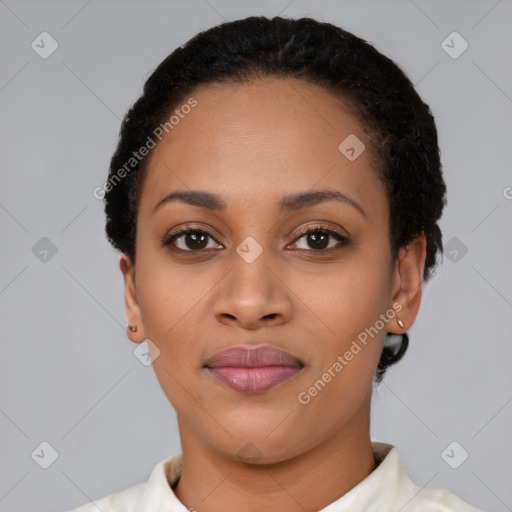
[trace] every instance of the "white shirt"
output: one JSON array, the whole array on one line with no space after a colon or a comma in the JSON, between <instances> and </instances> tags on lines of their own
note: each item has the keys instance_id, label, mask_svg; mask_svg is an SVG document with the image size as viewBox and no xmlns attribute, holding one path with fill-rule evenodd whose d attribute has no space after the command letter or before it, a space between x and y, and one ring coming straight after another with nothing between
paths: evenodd
<instances>
[{"instance_id":1,"label":"white shirt","mask_svg":"<svg viewBox=\"0 0 512 512\"><path fill-rule=\"evenodd\" d=\"M481 512L446 490L421 488L412 482L402 467L396 447L391 445L373 441L372 445L378 466L362 481L341 497L318 512ZM178 500L171 487L180 478L182 466L182 453L161 460L153 469L148 481L109 495L96 501L82 506L69 512L145 512L185 512L189 510Z\"/></svg>"}]
</instances>

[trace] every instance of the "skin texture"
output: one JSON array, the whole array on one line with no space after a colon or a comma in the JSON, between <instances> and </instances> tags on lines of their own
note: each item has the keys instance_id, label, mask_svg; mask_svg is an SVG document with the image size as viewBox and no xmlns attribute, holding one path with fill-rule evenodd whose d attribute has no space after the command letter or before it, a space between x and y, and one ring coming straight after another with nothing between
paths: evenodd
<instances>
[{"instance_id":1,"label":"skin texture","mask_svg":"<svg viewBox=\"0 0 512 512\"><path fill-rule=\"evenodd\" d=\"M320 87L298 79L268 78L245 84L210 84L193 91L198 105L156 146L150 162L142 191L137 221L136 266L123 254L119 264L125 280L125 300L128 323L139 327L127 336L137 344L149 338L160 351L153 364L159 383L177 413L183 452L183 473L174 491L184 505L200 511L319 510L351 489L375 469L369 431L372 382L387 332L402 333L412 326L420 305L425 249L424 234L400 250L398 261L391 261L388 224L389 210L384 186L372 167L370 142L359 122L336 96ZM270 344L301 359L305 367L290 379L258 394L239 393L211 375L203 366L207 358L228 346ZM298 394L307 390L350 348L352 341L397 302L402 309L307 405L299 402ZM281 212L277 206L284 195L320 189L340 190L362 206L366 216L347 203L331 200L291 212ZM168 202L152 212L159 199L177 190L201 190L219 194L228 207L222 212L178 202ZM210 233L200 252L182 236L175 250L162 244L162 239L187 223ZM318 226L331 228L350 240L344 247L332 235L322 247L338 247L326 256L298 230ZM349 161L337 147L351 133L366 144L366 149L355 161ZM251 264L245 261L235 250L250 235L263 250ZM405 323L403 330L397 325L397 317Z\"/></svg>"}]
</instances>

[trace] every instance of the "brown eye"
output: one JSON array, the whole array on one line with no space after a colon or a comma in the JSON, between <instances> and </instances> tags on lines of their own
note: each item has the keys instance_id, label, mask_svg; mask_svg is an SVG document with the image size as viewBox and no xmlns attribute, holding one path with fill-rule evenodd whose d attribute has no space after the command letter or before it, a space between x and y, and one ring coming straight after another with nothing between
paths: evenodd
<instances>
[{"instance_id":1,"label":"brown eye","mask_svg":"<svg viewBox=\"0 0 512 512\"><path fill-rule=\"evenodd\" d=\"M308 250L313 249L313 252L319 252L335 250L343 246L348 245L349 241L346 237L333 230L325 228L311 228L306 230L294 241L293 245L297 246L303 238L303 246L295 247L301 250Z\"/></svg>"},{"instance_id":2,"label":"brown eye","mask_svg":"<svg viewBox=\"0 0 512 512\"><path fill-rule=\"evenodd\" d=\"M165 241L163 245L172 246L176 249L187 252L197 251L207 249L214 249L219 247L219 244L205 231L194 229L186 229L174 234ZM210 244L209 238L214 243Z\"/></svg>"}]
</instances>

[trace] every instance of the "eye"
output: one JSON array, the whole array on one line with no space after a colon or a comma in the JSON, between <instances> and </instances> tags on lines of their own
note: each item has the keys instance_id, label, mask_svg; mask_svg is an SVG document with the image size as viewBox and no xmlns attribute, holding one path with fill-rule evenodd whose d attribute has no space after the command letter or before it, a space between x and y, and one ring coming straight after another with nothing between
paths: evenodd
<instances>
[{"instance_id":1,"label":"eye","mask_svg":"<svg viewBox=\"0 0 512 512\"><path fill-rule=\"evenodd\" d=\"M208 232L204 230L195 228L187 225L185 228L164 239L163 245L172 247L177 250L182 251L189 252L222 248L222 245L218 244Z\"/></svg>"},{"instance_id":2,"label":"eye","mask_svg":"<svg viewBox=\"0 0 512 512\"><path fill-rule=\"evenodd\" d=\"M307 228L301 232L299 237L295 239L292 245L298 245L302 239L303 246L295 247L301 250L308 250L313 249L313 252L331 252L349 244L349 239L332 229L324 227L316 227L312 228Z\"/></svg>"},{"instance_id":3,"label":"eye","mask_svg":"<svg viewBox=\"0 0 512 512\"><path fill-rule=\"evenodd\" d=\"M289 247L296 249L320 253L329 253L349 244L349 239L332 229L325 227L310 227L299 232L299 235ZM224 247L216 241L206 230L187 225L182 229L163 239L163 246L170 246L173 250L185 252L198 252L206 250L222 249Z\"/></svg>"}]
</instances>

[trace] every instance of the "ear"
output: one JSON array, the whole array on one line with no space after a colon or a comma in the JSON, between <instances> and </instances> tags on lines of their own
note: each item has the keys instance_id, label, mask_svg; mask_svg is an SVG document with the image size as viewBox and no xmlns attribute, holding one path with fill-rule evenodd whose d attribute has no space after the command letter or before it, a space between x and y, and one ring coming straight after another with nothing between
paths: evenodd
<instances>
[{"instance_id":1,"label":"ear","mask_svg":"<svg viewBox=\"0 0 512 512\"><path fill-rule=\"evenodd\" d=\"M407 246L400 248L399 252L398 261L396 264L394 274L393 303L397 312L396 318L401 320L404 324L403 328L397 325L398 334L405 332L413 325L420 307L426 252L426 238L423 232L412 240ZM402 305L400 310L396 303Z\"/></svg>"},{"instance_id":2,"label":"ear","mask_svg":"<svg viewBox=\"0 0 512 512\"><path fill-rule=\"evenodd\" d=\"M135 325L137 326L136 333L128 329L126 330L128 338L135 343L141 343L146 339L136 292L135 279L135 269L130 259L126 254L122 254L120 259L119 266L124 278L124 293L125 307L128 324Z\"/></svg>"}]
</instances>

